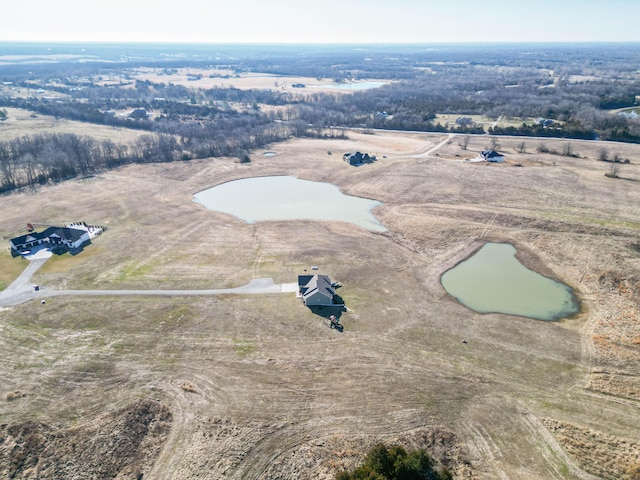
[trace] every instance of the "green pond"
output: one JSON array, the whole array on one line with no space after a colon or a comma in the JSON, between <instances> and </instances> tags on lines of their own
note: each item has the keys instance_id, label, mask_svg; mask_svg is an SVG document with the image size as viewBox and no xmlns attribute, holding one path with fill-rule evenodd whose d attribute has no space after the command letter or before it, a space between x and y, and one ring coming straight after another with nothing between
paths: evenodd
<instances>
[{"instance_id":1,"label":"green pond","mask_svg":"<svg viewBox=\"0 0 640 480\"><path fill-rule=\"evenodd\" d=\"M464 305L478 313L503 313L543 320L556 320L579 312L579 304L570 287L526 268L515 258L516 250L511 244L487 243L473 256L444 273L441 278L441 282L446 291Z\"/></svg>"}]
</instances>

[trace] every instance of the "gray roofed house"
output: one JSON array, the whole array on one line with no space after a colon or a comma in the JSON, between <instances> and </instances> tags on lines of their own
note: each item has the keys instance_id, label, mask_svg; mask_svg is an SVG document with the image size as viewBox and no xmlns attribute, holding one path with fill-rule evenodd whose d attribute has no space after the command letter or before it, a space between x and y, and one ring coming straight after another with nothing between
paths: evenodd
<instances>
[{"instance_id":1,"label":"gray roofed house","mask_svg":"<svg viewBox=\"0 0 640 480\"><path fill-rule=\"evenodd\" d=\"M499 153L494 150L484 150L486 151L482 151L479 155L482 159L488 162L500 162L498 163L504 162L504 155L503 155Z\"/></svg>"},{"instance_id":2,"label":"gray roofed house","mask_svg":"<svg viewBox=\"0 0 640 480\"><path fill-rule=\"evenodd\" d=\"M349 152L343 155L343 160L353 166L358 166L376 159L374 156L371 156L367 153L362 153L358 151L354 153Z\"/></svg>"},{"instance_id":3,"label":"gray roofed house","mask_svg":"<svg viewBox=\"0 0 640 480\"><path fill-rule=\"evenodd\" d=\"M129 113L128 117L134 119L145 119L149 116L145 108L137 108L133 110L133 111Z\"/></svg>"},{"instance_id":4,"label":"gray roofed house","mask_svg":"<svg viewBox=\"0 0 640 480\"><path fill-rule=\"evenodd\" d=\"M306 306L322 306L337 305L334 301L336 297L336 293L333 287L331 281L327 275L300 275L298 278L299 297Z\"/></svg>"},{"instance_id":5,"label":"gray roofed house","mask_svg":"<svg viewBox=\"0 0 640 480\"><path fill-rule=\"evenodd\" d=\"M13 254L15 253L33 248L40 245L51 246L56 246L60 245L68 248L72 250L77 249L90 241L90 236L88 230L66 227L50 227L42 232L31 232L21 236L10 239L10 246Z\"/></svg>"}]
</instances>

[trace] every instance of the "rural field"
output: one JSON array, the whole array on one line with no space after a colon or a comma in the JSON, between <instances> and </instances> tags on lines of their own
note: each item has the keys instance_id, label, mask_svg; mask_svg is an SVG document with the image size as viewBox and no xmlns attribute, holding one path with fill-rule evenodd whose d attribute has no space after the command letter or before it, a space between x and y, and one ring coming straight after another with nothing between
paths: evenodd
<instances>
[{"instance_id":1,"label":"rural field","mask_svg":"<svg viewBox=\"0 0 640 480\"><path fill-rule=\"evenodd\" d=\"M252 89L272 89L276 91L287 91L291 93L302 93L324 92L345 93L349 91L331 88L337 84L332 80L298 76L268 74L264 73L250 73L236 74L230 70L226 70L203 68L180 68L169 71L161 68L147 68L132 69L130 76L138 80L156 83L166 83L204 89L216 88L236 88L245 90ZM303 84L305 88L294 88L294 84Z\"/></svg>"},{"instance_id":2,"label":"rural field","mask_svg":"<svg viewBox=\"0 0 640 480\"><path fill-rule=\"evenodd\" d=\"M90 124L83 122L64 119L58 119L49 115L35 114L27 110L16 108L6 108L8 118L0 123L0 141L8 141L28 135L51 134L74 134L80 136L89 136L97 140L110 140L125 144L133 144L137 138L145 133L131 129L104 125Z\"/></svg>"},{"instance_id":3,"label":"rural field","mask_svg":"<svg viewBox=\"0 0 640 480\"><path fill-rule=\"evenodd\" d=\"M65 478L172 479L328 479L362 461L369 447L380 441L424 448L459 479L640 479L640 146L562 140L500 137L495 147L507 156L505 164L464 163L491 145L489 136L463 136L376 131L369 135L349 131L347 140L294 139L269 146L270 158L255 150L248 165L226 158L127 166L89 177L0 197L0 232L7 237L28 223L53 224L82 220L109 228L79 255L53 256L32 279L44 289L209 289L241 286L256 278L272 277L276 283L291 283L313 265L343 286L338 292L350 310L342 315L343 332L328 328L328 320L304 307L292 294L197 296L55 297L0 309L0 418L0 477L55 478L53 472L65 472ZM574 288L583 310L573 317L550 323L502 314L478 314L461 305L441 287L440 276L488 241L513 243L523 264ZM343 193L381 201L373 212L389 231L376 234L347 223L314 221L270 221L248 224L228 215L207 210L192 201L194 193L233 179L285 174L338 185ZM0 287L5 288L27 264L26 260L10 256L7 242L0 255ZM378 156L376 162L355 168L342 161L343 153L357 150ZM623 160L615 178L605 176L614 164L597 160L603 147Z\"/></svg>"}]
</instances>

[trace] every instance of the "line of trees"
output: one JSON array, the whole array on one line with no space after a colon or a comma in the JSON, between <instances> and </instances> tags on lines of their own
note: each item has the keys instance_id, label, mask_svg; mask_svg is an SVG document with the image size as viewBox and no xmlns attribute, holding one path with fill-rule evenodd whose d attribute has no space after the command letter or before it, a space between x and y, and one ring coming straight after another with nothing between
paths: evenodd
<instances>
[{"instance_id":1,"label":"line of trees","mask_svg":"<svg viewBox=\"0 0 640 480\"><path fill-rule=\"evenodd\" d=\"M8 141L0 142L0 192L6 192L20 188L61 181L79 176L87 176L128 163L168 162L198 158L234 156L246 161L248 151L288 138L292 130L284 124L276 124L256 121L255 117L249 116L202 124L178 122L168 122L163 125L163 131L140 135L132 145L118 144L110 140L100 141L90 137L71 134L45 134L21 137Z\"/></svg>"}]
</instances>

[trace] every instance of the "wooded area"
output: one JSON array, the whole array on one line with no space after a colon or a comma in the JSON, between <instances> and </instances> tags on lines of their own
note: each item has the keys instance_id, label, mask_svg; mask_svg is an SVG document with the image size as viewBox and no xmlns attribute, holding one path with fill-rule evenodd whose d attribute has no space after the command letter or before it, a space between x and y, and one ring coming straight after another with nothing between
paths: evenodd
<instances>
[{"instance_id":1,"label":"wooded area","mask_svg":"<svg viewBox=\"0 0 640 480\"><path fill-rule=\"evenodd\" d=\"M121 62L14 64L3 67L0 107L18 108L51 117L147 131L131 146L68 134L27 136L0 143L0 191L83 175L131 162L161 162L223 156L248 157L248 152L293 136L345 136L345 128L386 129L571 138L640 142L640 121L634 111L618 112L613 110L635 106L640 83L636 66L640 55L632 45L552 46L523 45L518 47L497 46L401 47L343 51L310 46L303 56L298 49L276 49L269 55L256 56L247 51L223 64L200 61L151 60ZM301 88L295 89L278 88L278 77L274 77L274 87L268 89L224 87L202 88L135 78L139 68L155 68L167 75L181 68L202 68L216 78L225 70L233 79L255 72L321 79L331 82L350 82L363 79L394 80L382 87L342 94ZM467 116L468 121L444 125L436 119L440 115L480 116L496 122L488 129ZM136 109L146 113L135 117L121 113ZM498 119L508 120L510 125L498 125Z\"/></svg>"}]
</instances>

